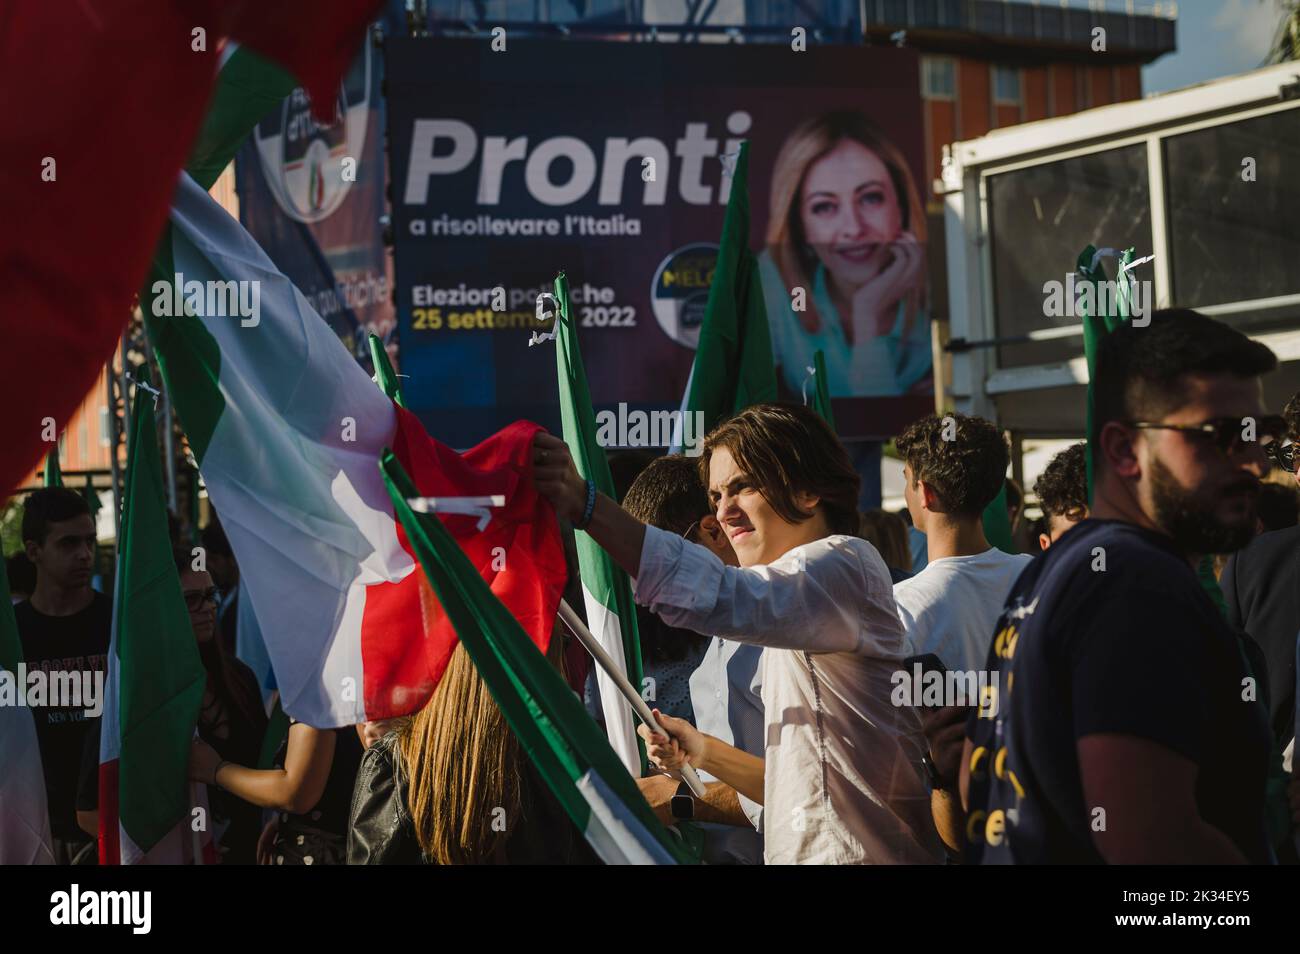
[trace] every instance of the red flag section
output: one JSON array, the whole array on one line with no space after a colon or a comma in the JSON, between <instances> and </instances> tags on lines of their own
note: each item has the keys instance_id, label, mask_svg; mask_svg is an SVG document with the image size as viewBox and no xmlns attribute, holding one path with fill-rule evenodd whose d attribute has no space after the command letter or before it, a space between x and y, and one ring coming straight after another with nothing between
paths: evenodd
<instances>
[{"instance_id":1,"label":"red flag section","mask_svg":"<svg viewBox=\"0 0 1300 954\"><path fill-rule=\"evenodd\" d=\"M438 512L443 522L493 591L545 653L568 574L557 521L551 505L537 493L530 478L532 439L540 426L520 420L461 455L430 437L413 413L399 407L393 451L423 496L439 498L505 496L505 506L487 508L491 520L479 531L479 515ZM422 708L443 674L458 639L418 566L399 583L374 586L368 591L361 629L365 709L370 719L385 719ZM415 561L414 553L399 522L398 539ZM423 620L423 639L412 638L414 618Z\"/></svg>"},{"instance_id":2,"label":"red flag section","mask_svg":"<svg viewBox=\"0 0 1300 954\"><path fill-rule=\"evenodd\" d=\"M115 348L161 232L178 176L199 128L217 70L223 37L230 36L287 67L308 85L314 103L333 109L335 89L380 0L335 0L325 5L309 0L81 0L72 4L39 0L8 0L0 10L0 88L6 132L0 167L0 315L5 337L0 379L6 413L0 416L0 495L6 495L48 449L49 425L61 432Z\"/></svg>"}]
</instances>

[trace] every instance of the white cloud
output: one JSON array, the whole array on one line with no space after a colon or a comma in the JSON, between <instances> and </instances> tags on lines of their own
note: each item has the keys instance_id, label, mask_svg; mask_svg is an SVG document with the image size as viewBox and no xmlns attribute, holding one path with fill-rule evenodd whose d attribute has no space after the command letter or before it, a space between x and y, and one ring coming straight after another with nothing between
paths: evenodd
<instances>
[{"instance_id":1,"label":"white cloud","mask_svg":"<svg viewBox=\"0 0 1300 954\"><path fill-rule=\"evenodd\" d=\"M1242 62L1249 67L1257 66L1266 56L1282 16L1277 4L1271 0L1224 0L1212 24L1213 28L1226 34Z\"/></svg>"}]
</instances>

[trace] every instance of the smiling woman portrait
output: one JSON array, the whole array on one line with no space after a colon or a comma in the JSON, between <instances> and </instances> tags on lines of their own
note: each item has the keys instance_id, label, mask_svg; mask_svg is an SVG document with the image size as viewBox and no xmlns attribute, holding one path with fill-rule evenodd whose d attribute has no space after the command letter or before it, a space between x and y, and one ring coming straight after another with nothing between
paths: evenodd
<instances>
[{"instance_id":1,"label":"smiling woman portrait","mask_svg":"<svg viewBox=\"0 0 1300 954\"><path fill-rule=\"evenodd\" d=\"M900 151L860 112L848 110L827 113L802 123L789 134L778 155L773 173L766 249L758 259L775 360L786 392L799 396L815 350L824 351L830 394L836 397L879 397L932 392L930 331L926 300L924 209L910 171Z\"/></svg>"}]
</instances>

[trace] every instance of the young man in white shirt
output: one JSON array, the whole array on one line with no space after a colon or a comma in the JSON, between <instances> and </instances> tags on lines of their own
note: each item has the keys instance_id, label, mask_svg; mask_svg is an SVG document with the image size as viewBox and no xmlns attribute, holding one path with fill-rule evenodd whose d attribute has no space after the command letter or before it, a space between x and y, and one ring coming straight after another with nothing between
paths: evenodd
<instances>
[{"instance_id":1,"label":"young man in white shirt","mask_svg":"<svg viewBox=\"0 0 1300 954\"><path fill-rule=\"evenodd\" d=\"M690 700L696 728L761 758L764 751L764 722L758 670L762 652L761 647L701 636L697 638L708 645L689 679ZM763 855L761 828L762 805L739 795L734 788L705 774L701 778L706 788L705 796L697 801L673 775L657 774L637 780L649 805L666 825L688 818L675 813L686 797L690 819L704 831L703 861L709 864L761 864ZM728 566L739 565L726 532L712 512L696 458L670 455L652 460L637 477L623 498L623 509L645 523L706 547ZM645 657L647 631L642 625L643 661Z\"/></svg>"},{"instance_id":2,"label":"young man in white shirt","mask_svg":"<svg viewBox=\"0 0 1300 954\"><path fill-rule=\"evenodd\" d=\"M741 566L728 567L708 549L641 523L578 476L564 442L542 432L534 439L534 480L559 513L587 531L635 580L635 598L671 624L763 647L761 668L766 754L761 759L693 729L686 721L664 717L661 724L674 738L654 737L647 751L667 771L686 759L762 805L766 863L934 863L943 855L930 813L930 794L923 766L926 745L915 709L891 704L892 679L907 649L884 562L871 545L856 537L858 480L841 445L822 419L802 405L751 406L713 431L705 441L702 464L716 517L727 533Z\"/></svg>"},{"instance_id":3,"label":"young man in white shirt","mask_svg":"<svg viewBox=\"0 0 1300 954\"><path fill-rule=\"evenodd\" d=\"M913 655L934 653L950 671L977 671L983 667L1007 593L1031 557L1007 554L991 546L983 533L982 513L1003 487L1010 454L997 426L983 419L953 412L941 417L932 415L911 424L895 443L904 462L905 497L914 525L927 536L928 564L918 575L894 585L894 595Z\"/></svg>"}]
</instances>

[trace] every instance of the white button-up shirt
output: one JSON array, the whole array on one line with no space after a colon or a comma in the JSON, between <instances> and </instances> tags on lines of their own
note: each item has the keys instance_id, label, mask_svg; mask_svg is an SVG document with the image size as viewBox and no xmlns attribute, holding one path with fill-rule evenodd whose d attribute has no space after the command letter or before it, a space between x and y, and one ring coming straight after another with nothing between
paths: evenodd
<instances>
[{"instance_id":1,"label":"white button-up shirt","mask_svg":"<svg viewBox=\"0 0 1300 954\"><path fill-rule=\"evenodd\" d=\"M725 566L709 549L648 526L635 587L636 599L672 625L764 647L760 674L765 715L766 753L763 820L766 863L936 863L944 856L934 827L922 761L926 748L917 713L910 707L891 704L892 674L900 669L907 642L896 611L888 569L872 546L859 538L835 535L795 548L769 565L741 568Z\"/></svg>"}]
</instances>

